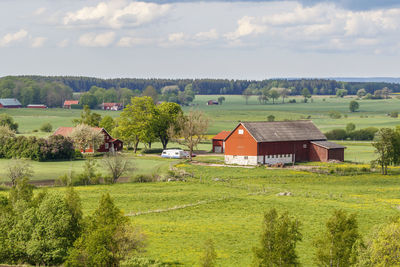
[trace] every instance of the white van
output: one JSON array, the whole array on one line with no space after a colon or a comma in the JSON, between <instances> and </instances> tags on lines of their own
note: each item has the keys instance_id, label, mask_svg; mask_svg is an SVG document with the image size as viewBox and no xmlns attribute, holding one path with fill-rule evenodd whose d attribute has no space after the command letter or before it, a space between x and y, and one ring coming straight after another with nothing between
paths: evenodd
<instances>
[{"instance_id":1,"label":"white van","mask_svg":"<svg viewBox=\"0 0 400 267\"><path fill-rule=\"evenodd\" d=\"M189 153L183 150L179 149L166 149L168 150L163 150L161 157L166 158L174 158L176 159L187 158L189 157Z\"/></svg>"}]
</instances>

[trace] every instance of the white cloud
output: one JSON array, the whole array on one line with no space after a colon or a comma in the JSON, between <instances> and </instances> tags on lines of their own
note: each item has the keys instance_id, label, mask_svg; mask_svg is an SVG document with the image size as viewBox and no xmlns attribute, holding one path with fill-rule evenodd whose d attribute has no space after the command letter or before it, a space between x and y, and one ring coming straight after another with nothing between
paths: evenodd
<instances>
[{"instance_id":1,"label":"white cloud","mask_svg":"<svg viewBox=\"0 0 400 267\"><path fill-rule=\"evenodd\" d=\"M57 44L58 47L63 48L68 46L69 44L69 39L65 39L61 41Z\"/></svg>"},{"instance_id":2,"label":"white cloud","mask_svg":"<svg viewBox=\"0 0 400 267\"><path fill-rule=\"evenodd\" d=\"M238 26L236 30L237 31L231 32L226 34L225 37L230 40L234 40L245 36L252 35L257 35L261 33L265 32L267 27L256 22L256 18L254 17L245 16L239 20L237 21Z\"/></svg>"},{"instance_id":3,"label":"white cloud","mask_svg":"<svg viewBox=\"0 0 400 267\"><path fill-rule=\"evenodd\" d=\"M218 39L219 36L216 29L212 29L206 32L200 32L196 34L195 33L194 39L197 40L201 40L199 41L206 40L213 40Z\"/></svg>"},{"instance_id":4,"label":"white cloud","mask_svg":"<svg viewBox=\"0 0 400 267\"><path fill-rule=\"evenodd\" d=\"M118 41L117 46L122 47L130 47L138 45L144 45L153 43L155 40L148 38L135 37L131 37L125 36L127 37L123 37Z\"/></svg>"},{"instance_id":5,"label":"white cloud","mask_svg":"<svg viewBox=\"0 0 400 267\"><path fill-rule=\"evenodd\" d=\"M33 14L37 16L42 15L47 9L45 7L41 7L37 9L36 9Z\"/></svg>"},{"instance_id":6,"label":"white cloud","mask_svg":"<svg viewBox=\"0 0 400 267\"><path fill-rule=\"evenodd\" d=\"M173 33L168 35L168 41L174 43L181 43L183 42L185 38L185 34L183 32L179 32L177 33Z\"/></svg>"},{"instance_id":7,"label":"white cloud","mask_svg":"<svg viewBox=\"0 0 400 267\"><path fill-rule=\"evenodd\" d=\"M28 36L28 32L26 30L22 29L17 32L13 33L9 33L4 36L0 39L0 46L7 46L12 43L17 42L18 42L24 39Z\"/></svg>"},{"instance_id":8,"label":"white cloud","mask_svg":"<svg viewBox=\"0 0 400 267\"><path fill-rule=\"evenodd\" d=\"M79 44L83 46L92 47L106 47L113 43L113 42L115 38L115 33L113 32L107 32L105 33L97 34L93 33L89 33L81 35L78 41Z\"/></svg>"},{"instance_id":9,"label":"white cloud","mask_svg":"<svg viewBox=\"0 0 400 267\"><path fill-rule=\"evenodd\" d=\"M110 1L108 2L102 2L95 6L84 7L74 12L68 12L64 17L63 21L65 25L78 24L84 24L94 26L98 26L98 23L111 28L120 28L126 25L131 26L137 26L148 23L166 14L170 7L170 5L164 4L159 4L148 2L132 2L126 5L125 1Z\"/></svg>"},{"instance_id":10,"label":"white cloud","mask_svg":"<svg viewBox=\"0 0 400 267\"><path fill-rule=\"evenodd\" d=\"M37 48L42 47L45 42L48 39L45 37L35 37L37 38L33 38L31 45L33 48Z\"/></svg>"}]
</instances>

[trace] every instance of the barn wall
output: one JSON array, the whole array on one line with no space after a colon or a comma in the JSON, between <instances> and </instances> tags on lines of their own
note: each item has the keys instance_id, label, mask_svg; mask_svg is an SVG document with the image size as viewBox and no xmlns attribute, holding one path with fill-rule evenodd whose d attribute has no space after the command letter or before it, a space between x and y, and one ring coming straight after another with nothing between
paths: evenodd
<instances>
[{"instance_id":1,"label":"barn wall","mask_svg":"<svg viewBox=\"0 0 400 267\"><path fill-rule=\"evenodd\" d=\"M328 149L325 148L317 145L315 144L310 144L310 161L319 161L324 162L328 161Z\"/></svg>"},{"instance_id":2,"label":"barn wall","mask_svg":"<svg viewBox=\"0 0 400 267\"><path fill-rule=\"evenodd\" d=\"M248 165L257 165L257 161L258 157L256 156L243 156L229 155L225 155L225 163L228 164Z\"/></svg>"},{"instance_id":3,"label":"barn wall","mask_svg":"<svg viewBox=\"0 0 400 267\"><path fill-rule=\"evenodd\" d=\"M225 141L225 155L252 156L257 156L257 143L253 137L250 134L243 126L244 125L239 125L229 137ZM239 134L239 130L243 130L243 134Z\"/></svg>"},{"instance_id":4,"label":"barn wall","mask_svg":"<svg viewBox=\"0 0 400 267\"><path fill-rule=\"evenodd\" d=\"M309 161L309 155L310 141L284 141L282 142L267 142L258 144L258 155L286 155L295 154L295 162L302 161Z\"/></svg>"},{"instance_id":5,"label":"barn wall","mask_svg":"<svg viewBox=\"0 0 400 267\"><path fill-rule=\"evenodd\" d=\"M333 160L344 161L344 148L341 148L337 149L330 149L329 152L328 156L328 160Z\"/></svg>"}]
</instances>

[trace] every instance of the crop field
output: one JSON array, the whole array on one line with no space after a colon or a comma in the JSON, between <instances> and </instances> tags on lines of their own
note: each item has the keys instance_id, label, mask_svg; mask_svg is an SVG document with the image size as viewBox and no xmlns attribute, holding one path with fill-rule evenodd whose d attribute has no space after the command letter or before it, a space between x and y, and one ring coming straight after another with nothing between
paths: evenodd
<instances>
[{"instance_id":1,"label":"crop field","mask_svg":"<svg viewBox=\"0 0 400 267\"><path fill-rule=\"evenodd\" d=\"M312 245L315 236L322 234L326 221L335 209L341 209L357 214L360 231L366 238L375 225L386 222L389 218L399 215L400 199L400 180L395 175L383 176L376 174L369 174L353 176L324 175L288 169L280 170L257 168L252 169L220 167L196 166L185 163L176 165L195 175L195 178L190 178L185 182L165 182L136 184L132 183L123 184L75 187L81 197L85 214L90 214L96 207L101 193L110 193L118 207L122 209L126 215L130 215L133 224L139 227L146 235L148 244L144 256L183 266L193 266L197 265L204 241L209 238L213 239L218 256L217 266L249 266L252 259L252 247L258 245L263 213L274 206L279 212L287 211L302 222L303 239L298 245L297 251L303 266L313 266L314 247ZM281 192L291 192L293 196L276 196ZM63 191L65 188L48 188L49 191Z\"/></svg>"}]
</instances>

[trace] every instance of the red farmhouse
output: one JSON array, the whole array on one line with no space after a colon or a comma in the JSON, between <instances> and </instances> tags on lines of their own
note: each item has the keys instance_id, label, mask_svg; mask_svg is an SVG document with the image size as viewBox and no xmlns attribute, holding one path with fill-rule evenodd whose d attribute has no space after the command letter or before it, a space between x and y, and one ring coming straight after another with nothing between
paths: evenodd
<instances>
[{"instance_id":1,"label":"red farmhouse","mask_svg":"<svg viewBox=\"0 0 400 267\"><path fill-rule=\"evenodd\" d=\"M227 136L232 132L228 131L222 131L212 138L212 145L213 143L212 151L215 153L224 153L225 143L224 141Z\"/></svg>"},{"instance_id":2,"label":"red farmhouse","mask_svg":"<svg viewBox=\"0 0 400 267\"><path fill-rule=\"evenodd\" d=\"M344 161L344 151L345 147L328 141L324 134L310 121L302 121L264 122L243 122L238 125L225 140L225 163L230 164L250 165L265 164L286 163L310 161L328 161L333 160Z\"/></svg>"},{"instance_id":3,"label":"red farmhouse","mask_svg":"<svg viewBox=\"0 0 400 267\"><path fill-rule=\"evenodd\" d=\"M96 127L92 129L95 129L96 131L100 131L103 133L104 137L104 142L99 148L96 152L110 152L113 147L114 151L119 151L123 149L123 142L117 139L112 138L107 131L103 128L100 128ZM53 135L61 135L65 137L68 137L73 132L74 128L75 127L59 127L54 133ZM90 148L83 152L88 153L92 153L94 148Z\"/></svg>"},{"instance_id":4,"label":"red farmhouse","mask_svg":"<svg viewBox=\"0 0 400 267\"><path fill-rule=\"evenodd\" d=\"M71 105L78 105L79 103L79 101L77 100L65 100L63 106L64 108L71 109Z\"/></svg>"}]
</instances>

